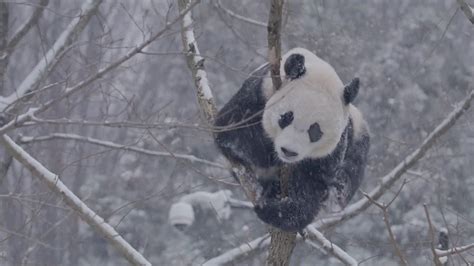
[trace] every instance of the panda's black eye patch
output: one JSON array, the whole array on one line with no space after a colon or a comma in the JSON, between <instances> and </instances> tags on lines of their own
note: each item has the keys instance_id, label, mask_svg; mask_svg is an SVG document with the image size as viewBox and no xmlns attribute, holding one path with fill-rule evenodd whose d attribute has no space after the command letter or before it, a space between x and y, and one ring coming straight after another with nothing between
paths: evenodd
<instances>
[{"instance_id":1,"label":"panda's black eye patch","mask_svg":"<svg viewBox=\"0 0 474 266\"><path fill-rule=\"evenodd\" d=\"M320 128L319 124L316 122L312 124L308 130L308 133L311 144L312 143L317 141L320 140L323 134L323 133Z\"/></svg>"},{"instance_id":2,"label":"panda's black eye patch","mask_svg":"<svg viewBox=\"0 0 474 266\"><path fill-rule=\"evenodd\" d=\"M294 118L293 113L294 112L290 111L282 115L281 115L279 120L278 123L281 129L283 129L292 123L292 122Z\"/></svg>"}]
</instances>

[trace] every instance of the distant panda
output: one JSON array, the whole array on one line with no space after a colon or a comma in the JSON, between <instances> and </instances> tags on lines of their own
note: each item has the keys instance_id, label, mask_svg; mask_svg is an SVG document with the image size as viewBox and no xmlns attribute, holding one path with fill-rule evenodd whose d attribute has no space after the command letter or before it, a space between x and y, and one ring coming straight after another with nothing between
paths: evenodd
<instances>
[{"instance_id":1,"label":"distant panda","mask_svg":"<svg viewBox=\"0 0 474 266\"><path fill-rule=\"evenodd\" d=\"M269 224L287 231L299 231L311 223L323 204L334 198L343 208L353 196L357 190L363 177L370 143L370 138L367 125L358 109L351 104L357 95L359 88L358 78L345 86L331 66L311 52L302 48L296 48L283 55L281 73L283 83L279 91L274 91L269 76L268 66L261 67L250 78L245 81L242 87L218 114L215 125L219 128L228 128L217 132L214 141L228 159L234 160L254 169L259 177L263 190L254 209L260 219ZM280 184L278 178L267 178L277 175L274 169L283 164L287 164L290 170L288 189L288 197L280 198Z\"/></svg>"}]
</instances>

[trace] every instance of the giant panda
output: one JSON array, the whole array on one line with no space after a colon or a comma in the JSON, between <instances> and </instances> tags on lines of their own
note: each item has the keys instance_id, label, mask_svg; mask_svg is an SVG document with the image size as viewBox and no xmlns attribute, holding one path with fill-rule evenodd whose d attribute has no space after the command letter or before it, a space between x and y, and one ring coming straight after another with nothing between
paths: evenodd
<instances>
[{"instance_id":1,"label":"giant panda","mask_svg":"<svg viewBox=\"0 0 474 266\"><path fill-rule=\"evenodd\" d=\"M352 103L359 91L359 80L355 79L345 86L331 65L304 48L295 48L283 55L281 68L282 86L275 92L272 86L268 65L258 69L244 83L241 88L218 113L215 124L217 131L215 135L215 142L225 156L231 160L241 163L255 171L263 188L257 200L255 211L259 218L266 223L286 231L301 231L310 223L326 203L334 200L343 208L357 191L363 177L370 143L370 137L368 127L361 113ZM282 198L276 169L284 164L289 168L288 196Z\"/></svg>"}]
</instances>

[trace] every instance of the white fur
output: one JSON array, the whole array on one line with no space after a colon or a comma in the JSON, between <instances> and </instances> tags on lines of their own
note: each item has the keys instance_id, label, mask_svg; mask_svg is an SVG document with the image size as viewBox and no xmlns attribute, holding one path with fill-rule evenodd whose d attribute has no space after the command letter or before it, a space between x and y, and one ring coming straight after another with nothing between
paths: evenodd
<instances>
[{"instance_id":1,"label":"white fur","mask_svg":"<svg viewBox=\"0 0 474 266\"><path fill-rule=\"evenodd\" d=\"M262 85L262 93L265 99L265 100L269 100L270 98L274 93L275 92L270 74L269 73L263 78Z\"/></svg>"},{"instance_id":2,"label":"white fur","mask_svg":"<svg viewBox=\"0 0 474 266\"><path fill-rule=\"evenodd\" d=\"M349 107L349 114L352 121L353 127L353 135L354 139L358 139L363 135L369 135L370 133L366 122L364 119L362 114L354 105L350 104Z\"/></svg>"},{"instance_id":3,"label":"white fur","mask_svg":"<svg viewBox=\"0 0 474 266\"><path fill-rule=\"evenodd\" d=\"M284 72L283 68L285 60L290 55L296 53L302 54L305 58L306 73L302 77L292 81L284 79L282 87L270 97L266 105L262 121L263 126L267 134L275 142L275 149L281 159L286 162L296 162L308 158L319 158L329 155L336 147L348 121L349 109L343 102L342 98L344 85L332 67L314 54L304 48L296 48L291 50L283 56L282 65L282 77ZM308 134L308 129L314 122L318 122L324 135L319 141L311 143ZM292 110L294 114L294 121L282 130L277 123L281 115ZM298 157L286 158L281 152L282 147L298 153Z\"/></svg>"}]
</instances>

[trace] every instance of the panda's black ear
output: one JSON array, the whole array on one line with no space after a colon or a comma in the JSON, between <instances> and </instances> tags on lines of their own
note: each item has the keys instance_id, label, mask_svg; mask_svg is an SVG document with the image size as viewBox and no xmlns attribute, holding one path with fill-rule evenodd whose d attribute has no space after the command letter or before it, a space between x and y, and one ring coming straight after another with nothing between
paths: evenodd
<instances>
[{"instance_id":1,"label":"panda's black ear","mask_svg":"<svg viewBox=\"0 0 474 266\"><path fill-rule=\"evenodd\" d=\"M351 82L344 87L344 93L343 95L344 101L346 105L352 102L356 97L358 93L359 89L359 78L354 78Z\"/></svg>"},{"instance_id":2,"label":"panda's black ear","mask_svg":"<svg viewBox=\"0 0 474 266\"><path fill-rule=\"evenodd\" d=\"M305 66L305 58L303 55L295 53L296 54L292 54L286 59L284 67L285 72L287 79L293 80L298 78L305 74L306 71Z\"/></svg>"}]
</instances>

